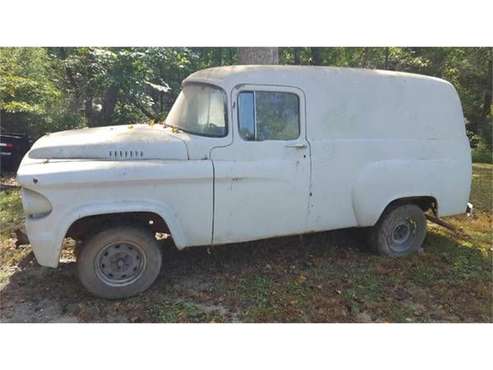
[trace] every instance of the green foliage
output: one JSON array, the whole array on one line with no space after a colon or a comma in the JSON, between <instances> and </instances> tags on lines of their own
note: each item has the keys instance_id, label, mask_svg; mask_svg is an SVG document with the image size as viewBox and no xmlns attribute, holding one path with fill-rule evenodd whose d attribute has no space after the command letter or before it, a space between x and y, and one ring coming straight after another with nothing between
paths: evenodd
<instances>
[{"instance_id":1,"label":"green foliage","mask_svg":"<svg viewBox=\"0 0 493 370\"><path fill-rule=\"evenodd\" d=\"M194 58L193 54L188 48L58 48L52 51L56 57L61 59L66 75L65 87L70 94L82 107L89 126L96 126L112 124L125 124L136 121L155 120L163 120L174 99L178 94L182 80L194 70L190 67Z\"/></svg>"},{"instance_id":2,"label":"green foliage","mask_svg":"<svg viewBox=\"0 0 493 370\"><path fill-rule=\"evenodd\" d=\"M214 66L235 64L239 63L238 48L73 48L56 47L52 48L0 48L0 108L2 128L17 131L26 131L36 137L46 132L88 125L93 126L163 120L180 91L182 80L194 71ZM279 49L279 59L281 64L304 64L396 70L429 75L443 78L451 82L457 90L462 102L468 132L475 160L490 161L492 148L492 76L493 48L402 48L396 47L374 48L350 48L284 47Z\"/></svg>"},{"instance_id":3,"label":"green foliage","mask_svg":"<svg viewBox=\"0 0 493 370\"><path fill-rule=\"evenodd\" d=\"M53 72L50 67L49 62L49 58L45 49L37 48L2 48L0 51L0 109L10 113L36 113L41 114L46 112L48 105L53 103L60 97L60 93L51 79Z\"/></svg>"},{"instance_id":4,"label":"green foliage","mask_svg":"<svg viewBox=\"0 0 493 370\"><path fill-rule=\"evenodd\" d=\"M67 108L67 100L63 90L59 87L60 70L57 62L51 58L46 48L0 48L0 108L2 129L19 132L27 132L35 136L41 135L48 131L61 130L79 126L83 124L80 114L69 112Z\"/></svg>"}]
</instances>

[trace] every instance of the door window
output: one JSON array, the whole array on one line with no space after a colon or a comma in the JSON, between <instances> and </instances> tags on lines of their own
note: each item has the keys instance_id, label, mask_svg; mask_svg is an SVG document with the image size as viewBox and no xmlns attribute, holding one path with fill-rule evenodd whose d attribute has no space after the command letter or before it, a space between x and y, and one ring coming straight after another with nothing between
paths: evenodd
<instances>
[{"instance_id":1,"label":"door window","mask_svg":"<svg viewBox=\"0 0 493 370\"><path fill-rule=\"evenodd\" d=\"M300 126L299 99L297 95L293 93L281 92L259 91L242 91L238 97L238 116L240 137L248 141L279 140L293 140L298 138L300 134Z\"/></svg>"}]
</instances>

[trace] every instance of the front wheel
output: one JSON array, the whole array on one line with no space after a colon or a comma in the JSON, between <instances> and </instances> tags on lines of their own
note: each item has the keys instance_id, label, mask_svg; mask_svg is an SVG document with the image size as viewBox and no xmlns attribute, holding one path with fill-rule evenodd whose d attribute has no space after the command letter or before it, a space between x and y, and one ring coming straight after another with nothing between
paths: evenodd
<instances>
[{"instance_id":1,"label":"front wheel","mask_svg":"<svg viewBox=\"0 0 493 370\"><path fill-rule=\"evenodd\" d=\"M78 276L83 286L91 293L101 298L115 299L133 296L147 289L156 279L160 271L162 260L160 248L153 234L148 229L130 226L108 228L97 234L82 247L77 260Z\"/></svg>"},{"instance_id":2,"label":"front wheel","mask_svg":"<svg viewBox=\"0 0 493 370\"><path fill-rule=\"evenodd\" d=\"M406 204L392 207L385 211L378 223L370 230L370 243L374 250L382 255L398 257L408 255L412 253L417 252L422 245L426 235L426 218L421 208L412 204Z\"/></svg>"}]
</instances>

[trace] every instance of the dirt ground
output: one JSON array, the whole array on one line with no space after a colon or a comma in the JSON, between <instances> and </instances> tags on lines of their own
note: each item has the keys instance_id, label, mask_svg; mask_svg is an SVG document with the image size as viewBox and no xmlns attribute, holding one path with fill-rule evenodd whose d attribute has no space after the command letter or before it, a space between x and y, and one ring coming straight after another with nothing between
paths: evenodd
<instances>
[{"instance_id":1,"label":"dirt ground","mask_svg":"<svg viewBox=\"0 0 493 370\"><path fill-rule=\"evenodd\" d=\"M28 245L15 249L15 239L8 235L0 240L0 322L493 322L492 225L491 196L483 194L491 188L491 180L484 180L484 176L492 176L492 167L486 167L486 175L475 166L476 181L474 198L480 203L478 211L474 217L461 216L447 219L460 230L459 234L431 224L422 252L411 257L394 259L373 255L361 240L359 231L354 229L275 239L211 248L194 248L180 252L163 240L163 267L161 275L150 289L139 296L124 300L112 301L96 298L87 293L77 281L73 248L68 241L59 268L53 269L38 266ZM12 214L19 210L18 197L13 189L4 195L2 225L16 220Z\"/></svg>"}]
</instances>

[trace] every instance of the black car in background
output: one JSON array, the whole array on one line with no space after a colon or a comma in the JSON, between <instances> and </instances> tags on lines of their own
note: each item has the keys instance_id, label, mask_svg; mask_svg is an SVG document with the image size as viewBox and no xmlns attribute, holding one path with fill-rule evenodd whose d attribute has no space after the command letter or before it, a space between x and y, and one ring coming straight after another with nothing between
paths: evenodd
<instances>
[{"instance_id":1,"label":"black car in background","mask_svg":"<svg viewBox=\"0 0 493 370\"><path fill-rule=\"evenodd\" d=\"M0 174L9 173L14 173L16 172L23 157L33 144L33 140L25 134L2 132L0 135Z\"/></svg>"}]
</instances>

